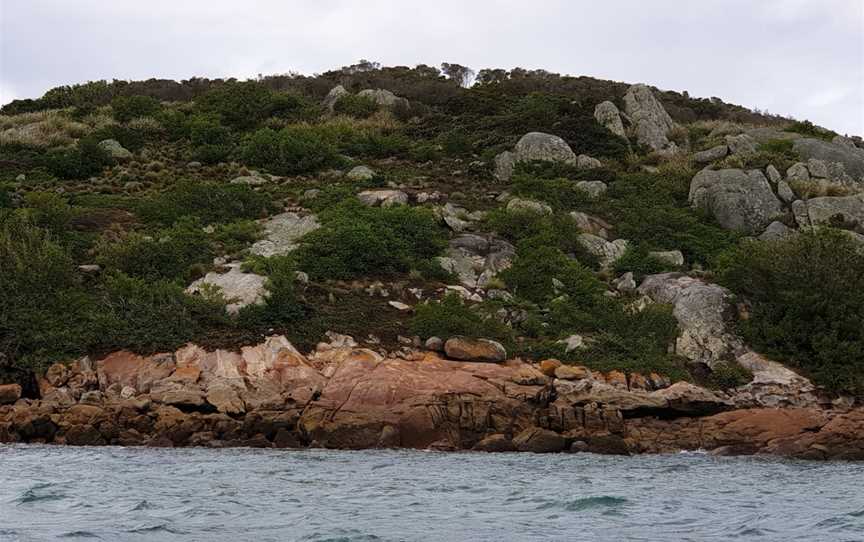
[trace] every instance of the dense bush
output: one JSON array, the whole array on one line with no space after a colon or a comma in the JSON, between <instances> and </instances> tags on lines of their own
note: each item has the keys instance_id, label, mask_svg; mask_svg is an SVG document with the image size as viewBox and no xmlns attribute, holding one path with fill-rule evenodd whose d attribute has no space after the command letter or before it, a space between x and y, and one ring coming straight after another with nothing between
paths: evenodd
<instances>
[{"instance_id":1,"label":"dense bush","mask_svg":"<svg viewBox=\"0 0 864 542\"><path fill-rule=\"evenodd\" d=\"M615 224L617 235L641 245L647 250L681 250L688 260L705 264L711 262L715 256L733 245L739 236L722 228L707 217L691 209L687 203L687 196L690 179L688 175L664 175L637 174L624 176L610 186L607 196L597 209L609 222Z\"/></svg>"},{"instance_id":2,"label":"dense bush","mask_svg":"<svg viewBox=\"0 0 864 542\"><path fill-rule=\"evenodd\" d=\"M244 307L238 316L241 326L249 328L255 328L264 326L284 325L301 320L307 313L307 309L304 303L300 300L296 285L296 264L293 258L284 256L275 256L268 258L256 258L246 266L251 270L266 276L267 295L263 304Z\"/></svg>"},{"instance_id":3,"label":"dense bush","mask_svg":"<svg viewBox=\"0 0 864 542\"><path fill-rule=\"evenodd\" d=\"M597 267L598 263L596 257L587 252L583 246L578 242L579 229L571 216L564 214L557 214L541 216L531 211L509 211L503 208L496 208L489 212L485 220L487 227L507 240L524 246L547 247L556 247L564 253L574 255L578 261L592 268Z\"/></svg>"},{"instance_id":4,"label":"dense bush","mask_svg":"<svg viewBox=\"0 0 864 542\"><path fill-rule=\"evenodd\" d=\"M168 228L153 232L149 235L135 233L129 234L118 241L102 243L98 248L98 262L107 268L116 269L130 276L151 280L170 279L181 279L185 281L190 278L190 267L196 263L209 263L213 256L212 246L210 240L197 221L188 219L179 222Z\"/></svg>"},{"instance_id":5,"label":"dense bush","mask_svg":"<svg viewBox=\"0 0 864 542\"><path fill-rule=\"evenodd\" d=\"M98 141L92 137L80 140L76 147L51 149L44 156L44 166L55 176L64 179L81 179L100 174L103 168L111 164L112 160L109 154L99 146Z\"/></svg>"},{"instance_id":6,"label":"dense bush","mask_svg":"<svg viewBox=\"0 0 864 542\"><path fill-rule=\"evenodd\" d=\"M207 164L212 164L227 160L233 149L233 140L230 130L219 123L217 119L212 116L202 115L197 115L188 122L188 128L193 157L197 160Z\"/></svg>"},{"instance_id":7,"label":"dense bush","mask_svg":"<svg viewBox=\"0 0 864 542\"><path fill-rule=\"evenodd\" d=\"M160 102L154 98L147 96L133 95L135 96L117 96L111 102L111 106L113 115L116 120L124 123L139 117L150 117L156 115L159 111L161 107Z\"/></svg>"},{"instance_id":8,"label":"dense bush","mask_svg":"<svg viewBox=\"0 0 864 542\"><path fill-rule=\"evenodd\" d=\"M34 225L48 229L56 235L62 235L66 230L73 215L73 211L67 200L57 193L34 191L26 194L24 198L24 211L28 214Z\"/></svg>"},{"instance_id":9,"label":"dense bush","mask_svg":"<svg viewBox=\"0 0 864 542\"><path fill-rule=\"evenodd\" d=\"M677 380L690 378L683 361L667 351L678 333L677 324L670 307L663 305L652 305L641 311L634 311L628 308L626 302L601 296L591 298L554 300L550 305L550 313L544 317L539 340L526 343L524 353L536 358L555 357L563 361L579 363L600 371L618 370L645 374L656 372ZM566 337L575 332L586 338L584 347L566 353L564 346L555 342L559 338Z\"/></svg>"},{"instance_id":10,"label":"dense bush","mask_svg":"<svg viewBox=\"0 0 864 542\"><path fill-rule=\"evenodd\" d=\"M473 308L464 303L457 294L446 295L440 302L430 302L417 305L415 309L415 315L412 319L410 325L411 332L423 338L436 336L445 340L450 337L460 335L475 338L491 338L506 341L512 337L512 331L493 317L482 313L480 307Z\"/></svg>"},{"instance_id":11,"label":"dense bush","mask_svg":"<svg viewBox=\"0 0 864 542\"><path fill-rule=\"evenodd\" d=\"M574 299L582 300L591 299L606 290L603 285L592 272L577 261L569 258L553 246L520 245L515 259L511 267L501 272L500 276L514 293L523 298L539 303L546 302L555 297L566 295Z\"/></svg>"},{"instance_id":12,"label":"dense bush","mask_svg":"<svg viewBox=\"0 0 864 542\"><path fill-rule=\"evenodd\" d=\"M744 337L758 349L800 369L821 385L833 390L864 392L864 273L864 256L859 245L844 232L826 229L813 233L803 233L785 241L769 242L744 242L724 259L723 282L753 304L751 317L740 325Z\"/></svg>"},{"instance_id":13,"label":"dense bush","mask_svg":"<svg viewBox=\"0 0 864 542\"><path fill-rule=\"evenodd\" d=\"M98 293L98 310L92 315L94 326L98 333L91 347L106 349L126 348L147 352L171 350L193 339L210 326L225 322L224 305L198 296L190 296L184 293L183 287L172 281L151 281L127 276L121 273L113 273L106 278Z\"/></svg>"},{"instance_id":14,"label":"dense bush","mask_svg":"<svg viewBox=\"0 0 864 542\"><path fill-rule=\"evenodd\" d=\"M241 82L228 84L210 91L199 97L196 101L196 107L200 112L217 114L226 125L238 129L246 129L253 128L269 116L273 93L265 87L254 82Z\"/></svg>"},{"instance_id":15,"label":"dense bush","mask_svg":"<svg viewBox=\"0 0 864 542\"><path fill-rule=\"evenodd\" d=\"M369 208L355 201L347 201L322 214L322 227L304 237L297 253L301 269L316 279L347 279L367 275L388 275L409 271L440 252L445 244L444 236L431 211L403 206L387 208Z\"/></svg>"},{"instance_id":16,"label":"dense bush","mask_svg":"<svg viewBox=\"0 0 864 542\"><path fill-rule=\"evenodd\" d=\"M550 205L557 211L568 211L587 208L591 203L591 199L585 191L576 187L576 183L568 179L544 179L526 175L516 175L513 179L513 185L512 190L515 195L544 202Z\"/></svg>"},{"instance_id":17,"label":"dense bush","mask_svg":"<svg viewBox=\"0 0 864 542\"><path fill-rule=\"evenodd\" d=\"M92 311L92 302L80 287L72 260L64 249L54 241L51 235L20 214L7 217L0 226L0 327L0 353L4 354L7 366L3 367L4 360L0 358L0 376L13 365L26 366L45 364L54 355L79 351L92 341L94 334L85 324Z\"/></svg>"},{"instance_id":18,"label":"dense bush","mask_svg":"<svg viewBox=\"0 0 864 542\"><path fill-rule=\"evenodd\" d=\"M338 165L340 160L333 143L324 137L321 131L312 126L298 125L284 128L278 132L267 127L248 136L242 144L241 153L243 160L250 165L264 168L276 174L287 175L313 172L324 167Z\"/></svg>"},{"instance_id":19,"label":"dense bush","mask_svg":"<svg viewBox=\"0 0 864 542\"><path fill-rule=\"evenodd\" d=\"M647 275L655 274L673 270L673 266L649 254L649 251L638 245L634 246L631 245L619 259L615 262L614 266L615 274L620 275L629 272L633 273L635 281L638 283Z\"/></svg>"},{"instance_id":20,"label":"dense bush","mask_svg":"<svg viewBox=\"0 0 864 542\"><path fill-rule=\"evenodd\" d=\"M205 224L230 222L241 219L257 219L264 215L273 205L267 194L257 192L247 185L183 180L164 192L149 198L138 205L139 214L148 221L170 225L184 217L193 217Z\"/></svg>"},{"instance_id":21,"label":"dense bush","mask_svg":"<svg viewBox=\"0 0 864 542\"><path fill-rule=\"evenodd\" d=\"M334 105L334 112L338 114L342 114L357 118L367 118L376 112L380 108L375 100L369 97L354 95L346 95L339 99Z\"/></svg>"},{"instance_id":22,"label":"dense bush","mask_svg":"<svg viewBox=\"0 0 864 542\"><path fill-rule=\"evenodd\" d=\"M296 95L276 93L256 81L230 83L205 93L196 100L196 109L201 112L219 115L222 123L234 129L243 130L255 128L264 120L272 116L294 121L306 119L314 113L314 108L303 98Z\"/></svg>"}]
</instances>

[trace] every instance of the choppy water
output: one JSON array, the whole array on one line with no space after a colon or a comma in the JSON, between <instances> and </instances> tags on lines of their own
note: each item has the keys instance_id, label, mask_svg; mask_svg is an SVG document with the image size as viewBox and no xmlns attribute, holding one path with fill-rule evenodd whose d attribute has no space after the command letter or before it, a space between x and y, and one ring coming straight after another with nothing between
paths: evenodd
<instances>
[{"instance_id":1,"label":"choppy water","mask_svg":"<svg viewBox=\"0 0 864 542\"><path fill-rule=\"evenodd\" d=\"M0 446L0 540L210 541L506 541L510 540L661 541L679 540L864 541L864 464L796 462L748 458L719 458L695 454L627 458L586 455L476 454L429 453L408 451L318 451L97 448L30 446Z\"/></svg>"}]
</instances>

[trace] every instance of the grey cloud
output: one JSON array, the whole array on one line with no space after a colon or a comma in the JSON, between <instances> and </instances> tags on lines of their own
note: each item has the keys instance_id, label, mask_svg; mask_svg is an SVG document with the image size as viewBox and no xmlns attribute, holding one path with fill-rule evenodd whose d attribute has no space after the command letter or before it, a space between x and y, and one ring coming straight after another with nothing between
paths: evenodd
<instances>
[{"instance_id":1,"label":"grey cloud","mask_svg":"<svg viewBox=\"0 0 864 542\"><path fill-rule=\"evenodd\" d=\"M313 1L151 0L147 2L87 0L1 0L0 15L0 101L37 96L52 86L96 79L187 78L193 76L253 76L258 73L319 72L367 58L390 64L457 62L475 67L525 67L632 82L646 82L665 89L686 90L695 96L717 96L734 103L810 120L845 133L864 134L864 3L860 0L671 0L648 2L642 0L594 1L547 0L531 4L511 0L489 1L325 0Z\"/></svg>"}]
</instances>

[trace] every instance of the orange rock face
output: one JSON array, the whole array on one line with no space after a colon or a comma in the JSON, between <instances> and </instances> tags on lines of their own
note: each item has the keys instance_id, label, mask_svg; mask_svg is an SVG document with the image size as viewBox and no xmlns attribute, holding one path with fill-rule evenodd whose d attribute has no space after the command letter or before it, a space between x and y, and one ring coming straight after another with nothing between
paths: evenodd
<instances>
[{"instance_id":1,"label":"orange rock face","mask_svg":"<svg viewBox=\"0 0 864 542\"><path fill-rule=\"evenodd\" d=\"M0 442L48 442L80 445L219 446L368 448L394 447L544 452L577 451L623 454L703 449L722 454L762 453L813 459L864 459L864 408L840 411L815 408L737 408L737 399L683 382L670 385L662 376L596 372L550 360L537 365L514 360L497 363L448 360L429 352L394 359L348 344L322 348L306 358L283 337L270 337L263 343L236 351L208 351L191 344L173 353L145 357L119 351L93 363L86 358L67 366L53 366L49 376L39 380L43 400L21 399L18 385L0 386Z\"/></svg>"}]
</instances>

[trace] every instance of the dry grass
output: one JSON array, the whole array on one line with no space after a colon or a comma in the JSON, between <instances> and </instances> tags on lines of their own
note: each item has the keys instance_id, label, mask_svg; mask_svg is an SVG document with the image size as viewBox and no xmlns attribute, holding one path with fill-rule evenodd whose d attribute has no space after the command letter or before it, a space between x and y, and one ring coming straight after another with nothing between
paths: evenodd
<instances>
[{"instance_id":1,"label":"dry grass","mask_svg":"<svg viewBox=\"0 0 864 542\"><path fill-rule=\"evenodd\" d=\"M0 144L16 144L31 147L42 148L69 145L94 130L114 123L113 119L105 113L100 111L80 121L72 119L67 110L47 110L37 112L0 116Z\"/></svg>"},{"instance_id":2,"label":"dry grass","mask_svg":"<svg viewBox=\"0 0 864 542\"><path fill-rule=\"evenodd\" d=\"M826 179L812 179L807 181L801 180L793 180L788 183L798 197L805 200L817 197L836 197L852 195L862 191L858 188L851 186L836 183Z\"/></svg>"}]
</instances>

